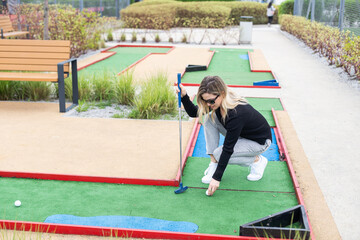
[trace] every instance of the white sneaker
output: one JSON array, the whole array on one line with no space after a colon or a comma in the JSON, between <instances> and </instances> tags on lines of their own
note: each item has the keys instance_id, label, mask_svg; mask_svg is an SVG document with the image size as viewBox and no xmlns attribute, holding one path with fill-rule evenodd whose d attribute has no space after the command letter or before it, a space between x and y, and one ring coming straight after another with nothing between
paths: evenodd
<instances>
[{"instance_id":1,"label":"white sneaker","mask_svg":"<svg viewBox=\"0 0 360 240\"><path fill-rule=\"evenodd\" d=\"M211 182L213 174L214 174L218 165L218 163L211 162L209 165L209 167L205 170L204 175L206 175L202 178L202 182L206 184L209 184Z\"/></svg>"},{"instance_id":2,"label":"white sneaker","mask_svg":"<svg viewBox=\"0 0 360 240\"><path fill-rule=\"evenodd\" d=\"M260 160L250 165L251 168L250 173L247 177L248 180L251 181L257 181L261 179L263 175L263 174L268 162L267 158L261 155L259 155Z\"/></svg>"}]
</instances>

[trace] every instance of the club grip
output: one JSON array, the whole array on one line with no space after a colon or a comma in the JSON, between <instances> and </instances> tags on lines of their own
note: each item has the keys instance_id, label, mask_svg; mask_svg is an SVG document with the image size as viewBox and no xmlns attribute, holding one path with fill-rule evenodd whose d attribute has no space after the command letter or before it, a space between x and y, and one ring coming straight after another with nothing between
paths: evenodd
<instances>
[{"instance_id":1,"label":"club grip","mask_svg":"<svg viewBox=\"0 0 360 240\"><path fill-rule=\"evenodd\" d=\"M178 107L181 108L181 90L180 86L181 82L181 73L178 73L177 76L178 82L177 82L179 90L180 90L178 94Z\"/></svg>"}]
</instances>

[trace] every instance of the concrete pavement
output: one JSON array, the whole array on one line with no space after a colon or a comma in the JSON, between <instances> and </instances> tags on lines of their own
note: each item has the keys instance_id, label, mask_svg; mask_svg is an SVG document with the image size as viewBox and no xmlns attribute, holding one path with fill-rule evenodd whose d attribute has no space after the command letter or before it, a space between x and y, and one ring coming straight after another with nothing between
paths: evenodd
<instances>
[{"instance_id":1,"label":"concrete pavement","mask_svg":"<svg viewBox=\"0 0 360 240\"><path fill-rule=\"evenodd\" d=\"M314 54L304 48L291 38L280 32L277 26L269 28L260 26L253 29L253 36L252 47L261 49L269 63L270 67L274 70L282 86L278 94L281 98L291 119L321 189L324 195L342 238L348 240L360 238L360 219L358 215L360 211L360 201L359 187L360 177L359 173L360 167L359 147L360 131L360 90L353 86L341 77Z\"/></svg>"}]
</instances>

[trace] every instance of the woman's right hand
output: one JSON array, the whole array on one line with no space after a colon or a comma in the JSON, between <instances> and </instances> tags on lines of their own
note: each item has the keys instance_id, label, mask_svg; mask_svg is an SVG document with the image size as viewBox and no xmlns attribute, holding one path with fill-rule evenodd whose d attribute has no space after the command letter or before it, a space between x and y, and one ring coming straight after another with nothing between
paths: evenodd
<instances>
[{"instance_id":1,"label":"woman's right hand","mask_svg":"<svg viewBox=\"0 0 360 240\"><path fill-rule=\"evenodd\" d=\"M184 97L187 93L185 88L182 84L178 85L180 86L181 92L181 97ZM180 91L178 87L176 87L176 92L179 93Z\"/></svg>"}]
</instances>

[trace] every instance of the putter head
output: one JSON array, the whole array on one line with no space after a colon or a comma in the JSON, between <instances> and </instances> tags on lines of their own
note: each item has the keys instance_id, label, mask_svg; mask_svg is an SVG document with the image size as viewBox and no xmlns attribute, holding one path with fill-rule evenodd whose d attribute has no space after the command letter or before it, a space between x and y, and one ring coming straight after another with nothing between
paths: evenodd
<instances>
[{"instance_id":1,"label":"putter head","mask_svg":"<svg viewBox=\"0 0 360 240\"><path fill-rule=\"evenodd\" d=\"M189 188L186 186L183 187L183 185L181 182L180 185L178 189L174 191L175 194L179 194L184 192Z\"/></svg>"}]
</instances>

